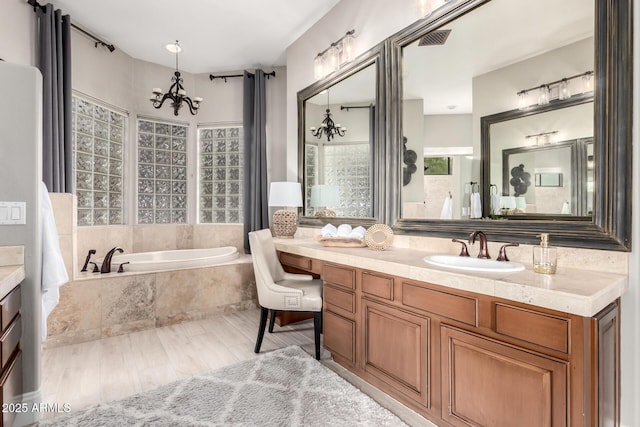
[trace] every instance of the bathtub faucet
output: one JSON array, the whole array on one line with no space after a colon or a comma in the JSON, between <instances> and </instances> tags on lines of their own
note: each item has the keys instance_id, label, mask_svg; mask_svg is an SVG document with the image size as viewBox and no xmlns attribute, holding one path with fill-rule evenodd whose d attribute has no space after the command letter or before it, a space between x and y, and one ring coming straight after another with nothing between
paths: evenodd
<instances>
[{"instance_id":1,"label":"bathtub faucet","mask_svg":"<svg viewBox=\"0 0 640 427\"><path fill-rule=\"evenodd\" d=\"M111 271L111 266L112 258L115 252L123 253L124 251L122 248L118 247L114 247L106 254L102 262L102 264L100 272L103 273L110 273Z\"/></svg>"}]
</instances>

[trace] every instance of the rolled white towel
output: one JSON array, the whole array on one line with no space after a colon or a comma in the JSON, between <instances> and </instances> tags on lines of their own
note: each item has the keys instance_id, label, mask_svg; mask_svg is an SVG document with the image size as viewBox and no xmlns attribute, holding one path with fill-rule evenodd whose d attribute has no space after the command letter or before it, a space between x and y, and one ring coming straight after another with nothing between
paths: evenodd
<instances>
[{"instance_id":1,"label":"rolled white towel","mask_svg":"<svg viewBox=\"0 0 640 427\"><path fill-rule=\"evenodd\" d=\"M334 225L330 224L327 224L322 228L321 233L322 237L336 237L337 235L338 230L337 229Z\"/></svg>"},{"instance_id":2,"label":"rolled white towel","mask_svg":"<svg viewBox=\"0 0 640 427\"><path fill-rule=\"evenodd\" d=\"M366 234L366 230L364 227L360 226L359 226L355 228L350 232L349 237L358 238L364 238L364 237Z\"/></svg>"},{"instance_id":3,"label":"rolled white towel","mask_svg":"<svg viewBox=\"0 0 640 427\"><path fill-rule=\"evenodd\" d=\"M340 237L349 237L350 234L352 230L351 226L347 224L342 224L338 226L337 231L337 236Z\"/></svg>"},{"instance_id":4,"label":"rolled white towel","mask_svg":"<svg viewBox=\"0 0 640 427\"><path fill-rule=\"evenodd\" d=\"M571 214L571 210L570 205L568 201L565 201L561 209L561 214Z\"/></svg>"}]
</instances>

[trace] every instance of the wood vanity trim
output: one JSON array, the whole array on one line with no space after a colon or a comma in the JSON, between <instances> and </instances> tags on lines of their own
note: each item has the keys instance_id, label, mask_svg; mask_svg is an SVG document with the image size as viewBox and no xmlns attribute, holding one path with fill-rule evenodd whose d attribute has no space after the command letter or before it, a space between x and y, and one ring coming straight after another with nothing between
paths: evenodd
<instances>
[{"instance_id":1,"label":"wood vanity trim","mask_svg":"<svg viewBox=\"0 0 640 427\"><path fill-rule=\"evenodd\" d=\"M541 346L546 348L568 354L569 350L570 327L571 323L569 319L554 316L505 304L496 303L494 307L495 325L495 329L496 333L521 340L528 343Z\"/></svg>"},{"instance_id":2,"label":"wood vanity trim","mask_svg":"<svg viewBox=\"0 0 640 427\"><path fill-rule=\"evenodd\" d=\"M424 287L417 284L402 281L402 304L406 306L432 313L476 327L478 326L478 302L477 298L463 296Z\"/></svg>"}]
</instances>

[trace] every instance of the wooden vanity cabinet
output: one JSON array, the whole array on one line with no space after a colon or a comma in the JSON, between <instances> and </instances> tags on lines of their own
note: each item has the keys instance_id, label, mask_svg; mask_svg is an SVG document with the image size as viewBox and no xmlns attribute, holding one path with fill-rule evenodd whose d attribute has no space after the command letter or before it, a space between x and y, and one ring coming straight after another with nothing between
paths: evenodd
<instances>
[{"instance_id":1,"label":"wooden vanity cabinet","mask_svg":"<svg viewBox=\"0 0 640 427\"><path fill-rule=\"evenodd\" d=\"M619 425L619 305L618 300L592 319L579 316L348 266L324 262L322 266L324 293L324 346L331 352L335 361L439 426L572 426Z\"/></svg>"},{"instance_id":2,"label":"wooden vanity cabinet","mask_svg":"<svg viewBox=\"0 0 640 427\"><path fill-rule=\"evenodd\" d=\"M316 259L284 252L278 252L278 256L281 264L286 272L298 274L310 274L317 278L318 278L322 267L322 262ZM287 312L278 312L276 315L276 323L281 326L306 320L313 318L313 313L307 312L298 312L291 311Z\"/></svg>"},{"instance_id":3,"label":"wooden vanity cabinet","mask_svg":"<svg viewBox=\"0 0 640 427\"><path fill-rule=\"evenodd\" d=\"M0 295L0 395L2 399L0 403L5 410L5 405L18 404L23 391L22 386L22 355L20 347L20 341L22 333L21 318L21 286L19 285L4 295ZM0 427L13 426L17 411L8 406L0 418Z\"/></svg>"}]
</instances>

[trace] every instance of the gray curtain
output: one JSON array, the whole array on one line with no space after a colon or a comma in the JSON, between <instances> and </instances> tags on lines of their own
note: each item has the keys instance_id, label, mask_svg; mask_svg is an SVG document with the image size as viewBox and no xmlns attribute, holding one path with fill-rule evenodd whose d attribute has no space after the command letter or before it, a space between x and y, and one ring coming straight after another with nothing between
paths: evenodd
<instances>
[{"instance_id":1,"label":"gray curtain","mask_svg":"<svg viewBox=\"0 0 640 427\"><path fill-rule=\"evenodd\" d=\"M244 246L246 253L250 253L248 237L249 232L269 227L267 191L266 127L265 76L264 71L258 69L254 74L244 71L243 106L244 150L244 169Z\"/></svg>"},{"instance_id":2,"label":"gray curtain","mask_svg":"<svg viewBox=\"0 0 640 427\"><path fill-rule=\"evenodd\" d=\"M43 76L43 131L42 135L43 147L43 180L50 192L72 192L73 175L72 170L71 107L71 31L69 14L63 16L60 10L54 10L50 3L37 10L39 49L37 65Z\"/></svg>"}]
</instances>

